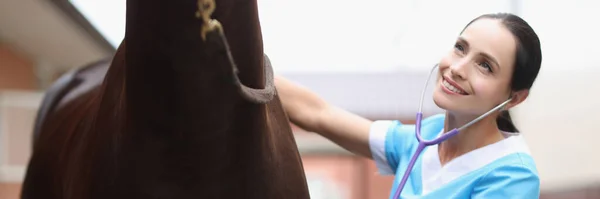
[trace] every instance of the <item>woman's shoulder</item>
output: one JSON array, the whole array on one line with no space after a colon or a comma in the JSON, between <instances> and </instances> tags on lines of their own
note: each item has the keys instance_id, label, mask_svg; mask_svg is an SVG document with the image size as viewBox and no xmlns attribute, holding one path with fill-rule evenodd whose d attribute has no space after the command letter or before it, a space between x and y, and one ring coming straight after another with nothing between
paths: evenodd
<instances>
[{"instance_id":1,"label":"woman's shoulder","mask_svg":"<svg viewBox=\"0 0 600 199\"><path fill-rule=\"evenodd\" d=\"M499 176L499 174L503 174L507 173L512 175L513 174L521 174L533 176L538 176L538 172L537 167L533 158L530 154L519 152L509 154L495 161L488 166L486 177L490 177Z\"/></svg>"},{"instance_id":2,"label":"woman's shoulder","mask_svg":"<svg viewBox=\"0 0 600 199\"><path fill-rule=\"evenodd\" d=\"M486 170L486 177L502 176L499 174L522 174L537 178L538 172L535 161L523 136L519 134L517 134L507 137L503 140L485 147L481 149L482 156L477 159L487 162Z\"/></svg>"},{"instance_id":3,"label":"woman's shoulder","mask_svg":"<svg viewBox=\"0 0 600 199\"><path fill-rule=\"evenodd\" d=\"M538 198L540 191L540 180L538 171L534 160L528 153L512 153L493 162L485 168L477 184L474 189L474 195L480 197L473 197L476 198Z\"/></svg>"}]
</instances>

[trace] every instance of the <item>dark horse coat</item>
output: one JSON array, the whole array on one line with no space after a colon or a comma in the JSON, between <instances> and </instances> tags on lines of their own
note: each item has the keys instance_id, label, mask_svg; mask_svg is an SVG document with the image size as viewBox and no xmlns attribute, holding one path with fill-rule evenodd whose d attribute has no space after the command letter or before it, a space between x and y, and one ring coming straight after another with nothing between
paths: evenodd
<instances>
[{"instance_id":1,"label":"dark horse coat","mask_svg":"<svg viewBox=\"0 0 600 199\"><path fill-rule=\"evenodd\" d=\"M62 77L48 92L40 109L35 129L34 151L28 166L21 197L25 199L86 199L151 198L180 199L194 198L301 199L310 198L299 153L287 119L277 96L268 97L274 92L268 58L264 57L256 0L220 0L212 17L220 21L223 25L226 43L211 33L204 42L200 35L201 21L194 15L198 8L196 0L127 0L126 29L125 38L113 57L74 71ZM231 55L237 65L232 65L227 55L229 46Z\"/></svg>"}]
</instances>

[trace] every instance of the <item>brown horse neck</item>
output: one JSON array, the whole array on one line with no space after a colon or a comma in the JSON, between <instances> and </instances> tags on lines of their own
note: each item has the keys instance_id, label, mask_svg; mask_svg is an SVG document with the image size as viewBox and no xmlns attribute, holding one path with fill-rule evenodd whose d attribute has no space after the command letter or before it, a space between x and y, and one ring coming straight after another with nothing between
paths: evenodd
<instances>
[{"instance_id":1,"label":"brown horse neck","mask_svg":"<svg viewBox=\"0 0 600 199\"><path fill-rule=\"evenodd\" d=\"M164 123L164 128L170 128L183 120L199 120L203 116L209 115L227 117L226 108L242 100L233 83L233 68L226 58L226 52L209 42L204 42L200 36L202 21L194 15L198 9L197 0L172 1L166 0L128 0L126 14L125 55L126 99L128 108L132 114L138 114L133 118L141 118L143 122ZM222 0L216 2L217 8L211 17L221 22L231 53L239 71L238 75L242 83L252 88L264 88L264 82L262 37L258 17L256 1Z\"/></svg>"}]
</instances>

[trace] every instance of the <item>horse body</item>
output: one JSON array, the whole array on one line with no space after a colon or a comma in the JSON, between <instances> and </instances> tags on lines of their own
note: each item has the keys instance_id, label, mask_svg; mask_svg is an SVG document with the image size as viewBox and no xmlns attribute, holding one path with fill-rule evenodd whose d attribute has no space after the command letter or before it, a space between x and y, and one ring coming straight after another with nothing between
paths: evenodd
<instances>
[{"instance_id":1,"label":"horse body","mask_svg":"<svg viewBox=\"0 0 600 199\"><path fill-rule=\"evenodd\" d=\"M199 34L201 21L194 17L197 6L194 0L175 1L161 0L128 0L126 34L109 67L104 74L101 66L87 68L75 74L91 81L63 88L64 92L53 99L55 107L41 109L46 111L36 128L39 132L23 187L22 198L66 199L101 198L247 198L251 199L292 198L304 199L309 197L301 160L287 119L277 96L264 104L245 99L234 82L236 72L226 56L229 51L237 64L239 81L249 87L258 89L267 87L264 65L269 65L267 57L263 56L262 39L255 1L235 0L220 0L213 16L223 24L227 40L224 47L213 34L204 42ZM103 81L92 80L103 76Z\"/></svg>"}]
</instances>

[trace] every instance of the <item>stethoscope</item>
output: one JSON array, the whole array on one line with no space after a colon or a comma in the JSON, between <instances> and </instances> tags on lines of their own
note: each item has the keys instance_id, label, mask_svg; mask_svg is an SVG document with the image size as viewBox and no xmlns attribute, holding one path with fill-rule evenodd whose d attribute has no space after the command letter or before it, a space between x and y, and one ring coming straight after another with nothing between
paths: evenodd
<instances>
[{"instance_id":1,"label":"stethoscope","mask_svg":"<svg viewBox=\"0 0 600 199\"><path fill-rule=\"evenodd\" d=\"M394 195L393 199L398 199L402 191L418 157L421 153L425 147L439 144L444 141L457 134L461 131L475 123L486 117L492 113L502 108L511 101L512 98L510 98L504 102L459 128L456 128L448 132L443 134L439 137L435 139L431 140L424 140L421 136L421 124L423 115L422 112L423 101L427 86L432 75L438 65L436 64L431 70L428 77L421 95L419 108L416 116L415 127L415 131L416 137L418 141L418 145L416 150L410 161L408 166Z\"/></svg>"}]
</instances>

